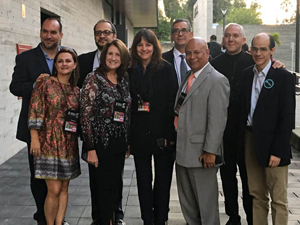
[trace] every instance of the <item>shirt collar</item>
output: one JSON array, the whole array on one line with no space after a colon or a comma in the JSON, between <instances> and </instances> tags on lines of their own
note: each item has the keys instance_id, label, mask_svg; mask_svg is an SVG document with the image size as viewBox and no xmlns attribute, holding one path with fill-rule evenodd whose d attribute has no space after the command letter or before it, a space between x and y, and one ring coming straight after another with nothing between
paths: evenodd
<instances>
[{"instance_id":1,"label":"shirt collar","mask_svg":"<svg viewBox=\"0 0 300 225\"><path fill-rule=\"evenodd\" d=\"M194 71L195 79L196 79L205 68L206 68L209 63L208 61L208 63L204 65L201 69L195 72Z\"/></svg>"},{"instance_id":2,"label":"shirt collar","mask_svg":"<svg viewBox=\"0 0 300 225\"><path fill-rule=\"evenodd\" d=\"M261 74L265 76L265 78L272 64L271 60L270 59L267 65L266 65L264 69L260 72L259 73L256 65L253 67L253 72L256 74Z\"/></svg>"},{"instance_id":3,"label":"shirt collar","mask_svg":"<svg viewBox=\"0 0 300 225\"><path fill-rule=\"evenodd\" d=\"M181 56L179 55L184 55L185 57L185 53L182 53L179 51L174 47L173 49L173 53L175 57L175 58Z\"/></svg>"},{"instance_id":4,"label":"shirt collar","mask_svg":"<svg viewBox=\"0 0 300 225\"><path fill-rule=\"evenodd\" d=\"M41 44L40 42L40 47L46 59L50 60L54 60L52 59L51 59L43 49ZM58 49L59 52L61 50L61 46L59 44Z\"/></svg>"}]
</instances>

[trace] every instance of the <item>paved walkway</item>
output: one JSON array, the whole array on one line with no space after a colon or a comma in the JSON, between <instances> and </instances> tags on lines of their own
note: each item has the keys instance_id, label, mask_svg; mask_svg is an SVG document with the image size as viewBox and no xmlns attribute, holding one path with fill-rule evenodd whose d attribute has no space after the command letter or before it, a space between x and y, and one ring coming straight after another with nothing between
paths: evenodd
<instances>
[{"instance_id":1,"label":"paved walkway","mask_svg":"<svg viewBox=\"0 0 300 225\"><path fill-rule=\"evenodd\" d=\"M32 216L35 211L34 201L30 191L29 182L29 169L27 159L27 150L23 148L20 152L0 166L0 225L32 225L36 224L32 218ZM70 225L90 225L91 221L91 216L90 196L87 164L81 161L82 175L78 178L71 181L69 191L69 203L66 215L66 218ZM124 181L123 208L125 212L125 221L127 225L142 225L137 194L137 190L135 170L132 156L126 160L124 171ZM289 187L288 191L289 203L289 225L300 225L300 152L293 152L294 157L293 161L289 168ZM171 191L171 195L169 219L169 225L184 225L186 224L183 218L178 200L175 175L174 173ZM219 177L220 190L219 200L221 220L221 224L224 225L228 219L225 213L224 201L220 178ZM242 224L246 224L245 217L241 207ZM241 196L238 201L241 203Z\"/></svg>"}]
</instances>

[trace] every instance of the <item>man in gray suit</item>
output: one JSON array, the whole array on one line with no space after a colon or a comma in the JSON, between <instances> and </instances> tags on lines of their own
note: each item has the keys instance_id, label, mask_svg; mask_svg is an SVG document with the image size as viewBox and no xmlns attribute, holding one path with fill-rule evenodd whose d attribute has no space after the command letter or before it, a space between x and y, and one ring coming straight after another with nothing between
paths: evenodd
<instances>
[{"instance_id":1,"label":"man in gray suit","mask_svg":"<svg viewBox=\"0 0 300 225\"><path fill-rule=\"evenodd\" d=\"M189 225L220 225L218 203L218 190L217 175L218 167L222 165L223 161L223 153L222 140L227 118L227 109L229 102L229 93L230 89L228 79L214 69L209 62L209 51L206 42L201 38L192 38L187 44L185 48L186 58L187 62L191 69L182 83L177 94L175 106L175 114L179 115L175 119L174 124L177 130L176 167L177 183L180 203L184 217Z\"/></svg>"}]
</instances>

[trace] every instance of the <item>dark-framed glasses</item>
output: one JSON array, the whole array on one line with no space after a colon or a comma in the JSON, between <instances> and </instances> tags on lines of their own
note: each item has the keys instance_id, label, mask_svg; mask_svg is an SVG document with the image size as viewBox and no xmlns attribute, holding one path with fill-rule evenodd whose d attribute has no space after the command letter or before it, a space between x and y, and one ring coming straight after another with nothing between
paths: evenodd
<instances>
[{"instance_id":1,"label":"dark-framed glasses","mask_svg":"<svg viewBox=\"0 0 300 225\"><path fill-rule=\"evenodd\" d=\"M98 30L94 32L94 35L97 36L101 36L103 33L104 36L108 36L113 33L115 32L107 30L101 31L102 30Z\"/></svg>"},{"instance_id":2,"label":"dark-framed glasses","mask_svg":"<svg viewBox=\"0 0 300 225\"><path fill-rule=\"evenodd\" d=\"M189 30L185 28L181 29L172 29L172 34L174 34L178 35L180 32L185 35L186 34L190 31Z\"/></svg>"}]
</instances>

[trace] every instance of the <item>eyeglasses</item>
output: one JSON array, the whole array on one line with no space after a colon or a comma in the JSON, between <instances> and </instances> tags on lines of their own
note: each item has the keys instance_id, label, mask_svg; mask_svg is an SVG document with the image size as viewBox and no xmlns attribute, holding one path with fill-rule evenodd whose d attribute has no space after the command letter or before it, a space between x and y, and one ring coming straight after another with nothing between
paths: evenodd
<instances>
[{"instance_id":1,"label":"eyeglasses","mask_svg":"<svg viewBox=\"0 0 300 225\"><path fill-rule=\"evenodd\" d=\"M103 33L104 36L108 36L112 33L115 33L112 31L107 30L101 31L102 30L98 30L94 32L94 35L97 36L101 36Z\"/></svg>"},{"instance_id":2,"label":"eyeglasses","mask_svg":"<svg viewBox=\"0 0 300 225\"><path fill-rule=\"evenodd\" d=\"M251 51L255 53L257 53L259 50L261 53L265 53L269 50L268 49L267 47L261 47L259 48L255 47L251 47Z\"/></svg>"},{"instance_id":3,"label":"eyeglasses","mask_svg":"<svg viewBox=\"0 0 300 225\"><path fill-rule=\"evenodd\" d=\"M180 32L184 35L188 33L189 32L190 32L188 29L184 28L182 29L174 29L172 30L172 34L180 35L179 34Z\"/></svg>"}]
</instances>

